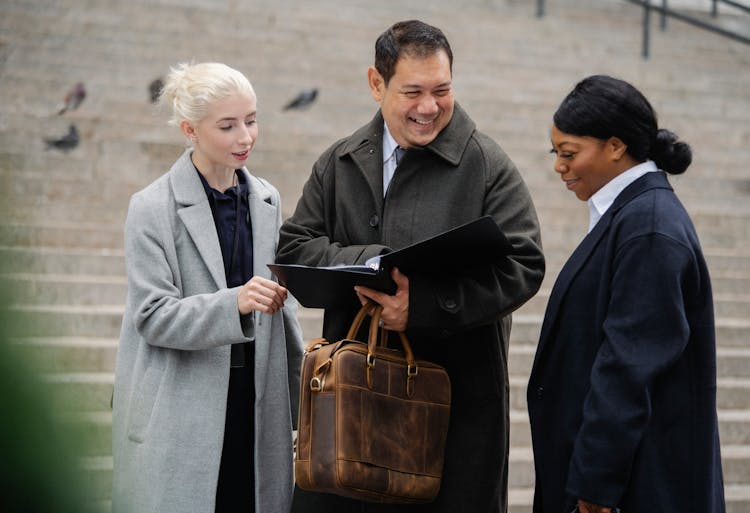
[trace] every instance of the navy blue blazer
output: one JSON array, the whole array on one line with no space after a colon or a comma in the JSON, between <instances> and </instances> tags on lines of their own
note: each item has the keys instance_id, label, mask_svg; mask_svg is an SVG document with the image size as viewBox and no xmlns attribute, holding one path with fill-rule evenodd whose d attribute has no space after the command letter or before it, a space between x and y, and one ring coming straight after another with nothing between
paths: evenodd
<instances>
[{"instance_id":1,"label":"navy blue blazer","mask_svg":"<svg viewBox=\"0 0 750 513\"><path fill-rule=\"evenodd\" d=\"M649 512L713 513L725 511L716 407L716 366L714 317L710 278L693 223L662 172L648 173L626 188L573 253L560 272L549 299L527 392L536 474L534 513L571 513L577 498L620 509L622 513Z\"/></svg>"}]
</instances>

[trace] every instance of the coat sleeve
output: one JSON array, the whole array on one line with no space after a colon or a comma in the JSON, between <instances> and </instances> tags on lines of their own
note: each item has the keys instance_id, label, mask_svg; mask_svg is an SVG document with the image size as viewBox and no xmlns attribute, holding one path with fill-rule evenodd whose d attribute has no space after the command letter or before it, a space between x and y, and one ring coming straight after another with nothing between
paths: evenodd
<instances>
[{"instance_id":1,"label":"coat sleeve","mask_svg":"<svg viewBox=\"0 0 750 513\"><path fill-rule=\"evenodd\" d=\"M584 402L582 424L575 440L570 464L567 488L572 495L599 504L610 506L617 505L630 481L630 470L640 443L652 416L652 389L658 378L682 356L690 336L690 328L684 304L685 284L690 282L689 275L693 266L693 255L689 248L664 235L650 234L640 236L625 243L616 252L611 280L611 292L608 304L600 306L607 309L603 327L604 338L595 357L590 377L590 388Z\"/></svg>"},{"instance_id":2,"label":"coat sleeve","mask_svg":"<svg viewBox=\"0 0 750 513\"><path fill-rule=\"evenodd\" d=\"M516 167L498 147L496 152L490 152L485 161L486 173L485 196L483 200L482 215L491 215L514 248L506 257L491 264L454 274L443 276L413 274L410 278L409 328L427 336L444 337L477 326L496 322L498 318L510 314L535 294L541 285L545 270L545 263L541 245L539 224L531 196Z\"/></svg>"},{"instance_id":3,"label":"coat sleeve","mask_svg":"<svg viewBox=\"0 0 750 513\"><path fill-rule=\"evenodd\" d=\"M376 244L343 245L338 241L332 241L330 237L335 227L327 225L326 219L334 219L336 216L327 216L333 208L327 201L331 202L335 199L326 193L334 186L326 180L333 180L333 149L329 149L316 163L310 176L303 188L303 192L293 216L284 223L280 231L280 240L276 260L280 263L289 263L313 266L323 266L363 264L370 258L390 250L387 246Z\"/></svg>"},{"instance_id":4,"label":"coat sleeve","mask_svg":"<svg viewBox=\"0 0 750 513\"><path fill-rule=\"evenodd\" d=\"M137 331L149 345L186 350L196 350L249 341L242 329L236 299L239 288L223 289L214 292L183 297L179 284L182 272L176 258L174 238L167 219L151 196L135 195L131 200L125 225L125 248L129 301L134 308L133 319Z\"/></svg>"}]
</instances>

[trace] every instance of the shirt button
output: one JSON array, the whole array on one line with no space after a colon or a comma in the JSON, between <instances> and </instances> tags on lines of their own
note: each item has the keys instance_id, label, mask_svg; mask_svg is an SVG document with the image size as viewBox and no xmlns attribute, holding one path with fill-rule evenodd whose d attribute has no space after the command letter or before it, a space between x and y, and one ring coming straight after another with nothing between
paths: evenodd
<instances>
[{"instance_id":1,"label":"shirt button","mask_svg":"<svg viewBox=\"0 0 750 513\"><path fill-rule=\"evenodd\" d=\"M538 386L536 390L536 394L538 398L542 398L544 390L544 387L542 386Z\"/></svg>"},{"instance_id":2,"label":"shirt button","mask_svg":"<svg viewBox=\"0 0 750 513\"><path fill-rule=\"evenodd\" d=\"M379 222L379 218L377 214L373 214L370 219L369 221L369 225L374 228L378 226Z\"/></svg>"}]
</instances>

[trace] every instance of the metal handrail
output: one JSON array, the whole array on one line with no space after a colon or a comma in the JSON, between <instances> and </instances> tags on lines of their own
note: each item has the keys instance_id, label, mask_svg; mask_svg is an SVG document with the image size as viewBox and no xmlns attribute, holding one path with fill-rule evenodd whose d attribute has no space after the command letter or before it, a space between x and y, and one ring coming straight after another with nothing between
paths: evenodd
<instances>
[{"instance_id":1,"label":"metal handrail","mask_svg":"<svg viewBox=\"0 0 750 513\"><path fill-rule=\"evenodd\" d=\"M695 17L668 8L666 0L661 0L661 6L653 5L650 0L625 0L631 3L644 7L643 24L643 36L642 55L644 59L648 59L650 42L650 11L656 11L660 13L660 28L665 31L667 23L667 18L671 17L739 42L750 45L750 37L723 28ZM750 13L750 5L743 4L736 0L712 0L711 16L716 17L718 13L718 4L722 3L744 11ZM540 18L545 15L545 0L536 0L536 16Z\"/></svg>"},{"instance_id":2,"label":"metal handrail","mask_svg":"<svg viewBox=\"0 0 750 513\"><path fill-rule=\"evenodd\" d=\"M650 0L625 0L631 3L639 5L644 8L643 26L643 38L642 55L644 59L648 59L649 55L650 37L650 13L652 10L661 13L662 17L661 25L663 30L666 26L666 17L669 16L684 22L726 37L730 39L750 45L750 37L748 37L701 20L692 16L673 10L667 7L667 0L662 0L662 6L653 5ZM719 1L735 6L738 3L731 0L713 0L714 4Z\"/></svg>"},{"instance_id":3,"label":"metal handrail","mask_svg":"<svg viewBox=\"0 0 750 513\"><path fill-rule=\"evenodd\" d=\"M716 17L718 13L718 4L722 3L744 11L750 13L750 6L741 3L734 0L712 0L712 16Z\"/></svg>"}]
</instances>

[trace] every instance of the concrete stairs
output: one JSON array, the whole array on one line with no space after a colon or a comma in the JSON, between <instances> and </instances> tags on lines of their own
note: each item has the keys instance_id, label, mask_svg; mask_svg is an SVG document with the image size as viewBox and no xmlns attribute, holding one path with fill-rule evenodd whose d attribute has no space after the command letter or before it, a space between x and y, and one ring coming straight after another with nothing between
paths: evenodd
<instances>
[{"instance_id":1,"label":"concrete stairs","mask_svg":"<svg viewBox=\"0 0 750 513\"><path fill-rule=\"evenodd\" d=\"M376 36L395 20L417 17L442 27L453 44L455 94L483 131L496 138L521 169L535 199L542 226L549 271L540 293L515 314L510 352L512 441L510 485L511 512L529 513L534 479L524 392L549 291L562 264L586 232L587 208L561 187L547 152L552 111L577 80L591 73L610 73L630 80L647 93L665 125L693 144L694 166L672 182L695 220L712 273L717 319L720 418L728 511L750 512L750 201L750 89L750 54L747 47L673 21L665 34L654 30L649 61L640 60L641 10L619 0L547 0L545 18L535 19L533 2L514 0L434 0L411 5L393 1L378 2L321 0L313 5L292 0L269 2L158 1L4 0L0 22L0 224L0 285L15 291L14 310L22 322L15 338L36 362L54 398L53 406L63 420L77 425L89 441L81 460L87 471L87 493L98 510L109 510L111 471L111 397L115 354L126 290L121 231L130 195L163 173L182 150L183 141L147 101L147 84L178 61L221 60L248 73L259 96L261 137L251 159L250 169L274 182L282 194L285 216L291 213L314 160L327 145L368 121L376 109L366 90L365 72ZM53 113L67 87L83 79L90 93L79 109L59 117ZM81 145L69 153L45 150L42 138L63 134L71 122L81 131ZM282 112L281 107L302 87L319 86L319 100L306 112ZM300 316L307 339L320 334L321 312L302 309Z\"/></svg>"}]
</instances>

